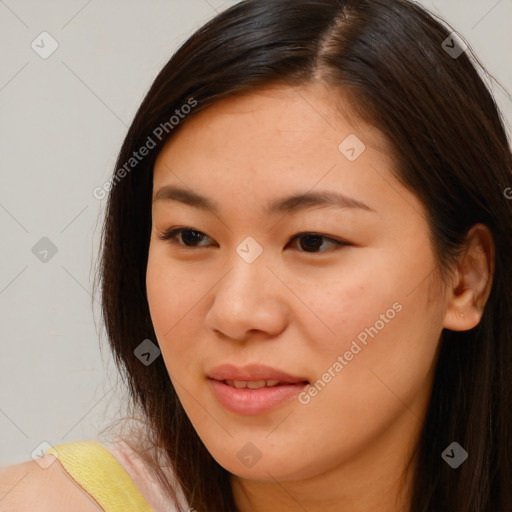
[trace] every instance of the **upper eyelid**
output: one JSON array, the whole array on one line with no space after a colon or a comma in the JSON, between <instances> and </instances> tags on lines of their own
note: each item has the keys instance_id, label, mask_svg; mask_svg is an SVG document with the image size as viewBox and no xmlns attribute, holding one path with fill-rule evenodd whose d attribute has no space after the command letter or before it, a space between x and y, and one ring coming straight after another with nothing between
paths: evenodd
<instances>
[{"instance_id":1,"label":"upper eyelid","mask_svg":"<svg viewBox=\"0 0 512 512\"><path fill-rule=\"evenodd\" d=\"M214 239L205 233L197 229L189 227L178 227L165 230L159 234L159 239L165 240L173 238L186 231L193 231L205 236L211 240L215 241ZM304 236L311 235L318 236L324 239L332 242L341 246L346 245L350 245L349 242L344 240L335 238L315 231L303 231L293 235L290 239L288 243L296 239ZM192 248L206 247L204 246L187 246L183 244L177 243L184 247L194 249Z\"/></svg>"},{"instance_id":2,"label":"upper eyelid","mask_svg":"<svg viewBox=\"0 0 512 512\"><path fill-rule=\"evenodd\" d=\"M215 240L205 233L199 230L193 228L187 227L179 227L177 228L173 228L159 232L159 238L163 240L173 238L185 231L194 231L211 239L211 240Z\"/></svg>"}]
</instances>

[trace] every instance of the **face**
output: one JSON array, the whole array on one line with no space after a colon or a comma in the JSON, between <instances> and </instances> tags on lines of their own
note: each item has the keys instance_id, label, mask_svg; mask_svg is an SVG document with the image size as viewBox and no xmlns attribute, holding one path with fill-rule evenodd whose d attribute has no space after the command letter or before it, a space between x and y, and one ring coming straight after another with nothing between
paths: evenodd
<instances>
[{"instance_id":1,"label":"face","mask_svg":"<svg viewBox=\"0 0 512 512\"><path fill-rule=\"evenodd\" d=\"M167 370L185 411L208 450L223 467L242 478L262 481L310 479L347 466L362 467L361 461L376 461L402 451L418 434L430 394L435 360L445 311L444 293L436 273L424 208L417 198L403 187L392 174L393 164L386 138L375 129L345 114L332 100L341 96L320 83L296 88L271 86L248 95L222 100L189 120L159 154L154 170L152 229L147 270L147 293L153 325ZM350 104L341 97L340 104L348 111Z\"/></svg>"}]
</instances>

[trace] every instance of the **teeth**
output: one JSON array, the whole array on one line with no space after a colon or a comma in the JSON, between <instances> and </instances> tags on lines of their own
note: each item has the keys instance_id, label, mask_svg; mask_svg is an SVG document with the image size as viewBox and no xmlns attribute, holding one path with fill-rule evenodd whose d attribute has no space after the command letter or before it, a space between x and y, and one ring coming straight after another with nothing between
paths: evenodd
<instances>
[{"instance_id":1,"label":"teeth","mask_svg":"<svg viewBox=\"0 0 512 512\"><path fill-rule=\"evenodd\" d=\"M230 387L240 388L259 389L265 387L273 387L280 383L278 380L271 379L269 380L248 381L226 380L225 381Z\"/></svg>"},{"instance_id":2,"label":"teeth","mask_svg":"<svg viewBox=\"0 0 512 512\"><path fill-rule=\"evenodd\" d=\"M247 387L251 389L258 389L262 388L266 386L266 382L265 380L262 380L258 381L248 381L246 384Z\"/></svg>"}]
</instances>

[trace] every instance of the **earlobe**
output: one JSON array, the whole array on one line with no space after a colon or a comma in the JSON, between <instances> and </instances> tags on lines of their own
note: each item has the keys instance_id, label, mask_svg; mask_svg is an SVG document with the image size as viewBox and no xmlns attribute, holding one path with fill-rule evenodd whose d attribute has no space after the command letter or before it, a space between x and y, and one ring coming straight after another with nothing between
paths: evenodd
<instances>
[{"instance_id":1,"label":"earlobe","mask_svg":"<svg viewBox=\"0 0 512 512\"><path fill-rule=\"evenodd\" d=\"M463 331L472 329L480 322L483 310L478 308L475 303L474 296L471 290L467 290L460 295L454 296L446 311L443 326L444 328L456 331Z\"/></svg>"},{"instance_id":2,"label":"earlobe","mask_svg":"<svg viewBox=\"0 0 512 512\"><path fill-rule=\"evenodd\" d=\"M494 271L494 243L492 235L488 227L483 224L476 224L469 230L466 241L466 247L458 263L454 279L451 286L447 291L447 306L443 324L444 328L456 331L464 331L474 328L480 321L487 301L491 291Z\"/></svg>"}]
</instances>

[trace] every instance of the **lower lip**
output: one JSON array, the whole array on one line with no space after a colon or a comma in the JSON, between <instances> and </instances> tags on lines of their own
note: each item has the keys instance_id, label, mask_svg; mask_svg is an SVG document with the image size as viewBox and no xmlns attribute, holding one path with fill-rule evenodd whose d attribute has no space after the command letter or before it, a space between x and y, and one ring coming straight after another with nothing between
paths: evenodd
<instances>
[{"instance_id":1,"label":"lower lip","mask_svg":"<svg viewBox=\"0 0 512 512\"><path fill-rule=\"evenodd\" d=\"M276 408L293 397L296 397L307 385L307 383L303 383L280 385L273 387L266 387L254 390L247 388L235 388L228 385L221 381L208 378L211 384L215 395L221 404L228 410L236 414L249 415L255 415L262 414Z\"/></svg>"}]
</instances>

